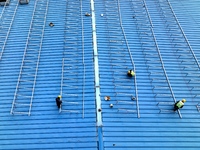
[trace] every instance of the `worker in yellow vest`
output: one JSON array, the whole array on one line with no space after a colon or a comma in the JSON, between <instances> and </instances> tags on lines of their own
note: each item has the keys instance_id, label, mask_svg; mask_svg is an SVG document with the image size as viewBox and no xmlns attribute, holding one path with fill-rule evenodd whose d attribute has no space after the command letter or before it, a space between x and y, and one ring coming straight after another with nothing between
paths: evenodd
<instances>
[{"instance_id":1,"label":"worker in yellow vest","mask_svg":"<svg viewBox=\"0 0 200 150\"><path fill-rule=\"evenodd\" d=\"M177 109L183 108L184 104L186 101L187 100L183 99L182 100L175 103L174 106L174 111L179 110Z\"/></svg>"},{"instance_id":2,"label":"worker in yellow vest","mask_svg":"<svg viewBox=\"0 0 200 150\"><path fill-rule=\"evenodd\" d=\"M135 76L135 72L133 70L129 70L127 73L128 76L131 77Z\"/></svg>"}]
</instances>

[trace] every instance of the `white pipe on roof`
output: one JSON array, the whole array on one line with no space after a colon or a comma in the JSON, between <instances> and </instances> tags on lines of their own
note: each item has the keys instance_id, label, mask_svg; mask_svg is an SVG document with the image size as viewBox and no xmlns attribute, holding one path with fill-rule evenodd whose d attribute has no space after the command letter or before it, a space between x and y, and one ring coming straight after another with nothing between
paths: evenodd
<instances>
[{"instance_id":1,"label":"white pipe on roof","mask_svg":"<svg viewBox=\"0 0 200 150\"><path fill-rule=\"evenodd\" d=\"M97 122L97 126L102 126L102 122L101 103L100 93L99 76L99 72L98 55L97 45L96 28L96 22L95 15L94 4L94 0L91 0L91 11L92 25L92 29L93 43L94 59L94 65L95 81L95 88L96 106Z\"/></svg>"}]
</instances>

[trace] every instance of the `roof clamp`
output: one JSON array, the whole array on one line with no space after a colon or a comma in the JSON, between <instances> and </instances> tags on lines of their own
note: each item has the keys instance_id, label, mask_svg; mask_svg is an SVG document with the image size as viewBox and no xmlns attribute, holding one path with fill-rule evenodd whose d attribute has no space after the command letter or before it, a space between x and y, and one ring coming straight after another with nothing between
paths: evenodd
<instances>
[{"instance_id":1,"label":"roof clamp","mask_svg":"<svg viewBox=\"0 0 200 150\"><path fill-rule=\"evenodd\" d=\"M85 16L91 16L91 14L87 12L86 11Z\"/></svg>"}]
</instances>

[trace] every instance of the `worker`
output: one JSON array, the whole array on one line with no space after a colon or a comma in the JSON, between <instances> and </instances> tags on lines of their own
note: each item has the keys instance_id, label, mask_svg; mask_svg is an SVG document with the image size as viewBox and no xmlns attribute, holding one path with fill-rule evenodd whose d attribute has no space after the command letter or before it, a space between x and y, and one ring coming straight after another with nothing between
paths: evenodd
<instances>
[{"instance_id":1,"label":"worker","mask_svg":"<svg viewBox=\"0 0 200 150\"><path fill-rule=\"evenodd\" d=\"M179 110L177 109L183 108L184 104L186 101L187 100L183 99L179 101L174 104L174 111Z\"/></svg>"},{"instance_id":2,"label":"worker","mask_svg":"<svg viewBox=\"0 0 200 150\"><path fill-rule=\"evenodd\" d=\"M129 70L127 73L128 76L131 77L135 76L135 74L133 70Z\"/></svg>"},{"instance_id":3,"label":"worker","mask_svg":"<svg viewBox=\"0 0 200 150\"><path fill-rule=\"evenodd\" d=\"M61 97L61 95L58 95L57 99L56 97L56 103L59 110L61 107L62 102Z\"/></svg>"},{"instance_id":4,"label":"worker","mask_svg":"<svg viewBox=\"0 0 200 150\"><path fill-rule=\"evenodd\" d=\"M49 24L50 27L53 27L54 25L51 21Z\"/></svg>"}]
</instances>

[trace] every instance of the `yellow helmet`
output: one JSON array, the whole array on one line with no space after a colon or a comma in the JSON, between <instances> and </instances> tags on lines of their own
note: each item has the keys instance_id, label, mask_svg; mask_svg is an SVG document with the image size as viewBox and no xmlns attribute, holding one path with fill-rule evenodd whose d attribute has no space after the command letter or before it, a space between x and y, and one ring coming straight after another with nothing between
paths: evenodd
<instances>
[{"instance_id":1,"label":"yellow helmet","mask_svg":"<svg viewBox=\"0 0 200 150\"><path fill-rule=\"evenodd\" d=\"M132 70L130 70L127 72L133 76L135 75L135 72Z\"/></svg>"},{"instance_id":2,"label":"yellow helmet","mask_svg":"<svg viewBox=\"0 0 200 150\"><path fill-rule=\"evenodd\" d=\"M61 95L58 95L59 98L61 98Z\"/></svg>"},{"instance_id":3,"label":"yellow helmet","mask_svg":"<svg viewBox=\"0 0 200 150\"><path fill-rule=\"evenodd\" d=\"M184 99L182 99L182 102L185 103L187 101Z\"/></svg>"}]
</instances>

